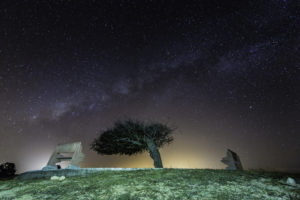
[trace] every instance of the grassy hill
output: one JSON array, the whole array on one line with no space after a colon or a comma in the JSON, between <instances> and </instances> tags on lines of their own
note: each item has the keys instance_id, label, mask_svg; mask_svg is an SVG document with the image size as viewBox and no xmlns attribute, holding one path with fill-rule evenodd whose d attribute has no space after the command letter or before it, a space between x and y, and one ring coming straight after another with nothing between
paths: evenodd
<instances>
[{"instance_id":1,"label":"grassy hill","mask_svg":"<svg viewBox=\"0 0 300 200\"><path fill-rule=\"evenodd\" d=\"M271 200L300 199L300 187L294 187L283 184L288 177L296 178L296 175L281 173L277 173L253 171L234 171L201 169L163 169L161 170L120 171L105 171L89 175L86 177L68 177L62 181L45 179L41 179L21 181L16 179L5 181L0 181L0 199L21 199L25 200L34 199L62 199L71 200L80 199L84 200L95 199L118 199L122 200L133 199L144 199L167 200L200 199L207 200L212 199L229 200L251 200L262 200L266 199ZM299 184L300 180L296 179Z\"/></svg>"}]
</instances>

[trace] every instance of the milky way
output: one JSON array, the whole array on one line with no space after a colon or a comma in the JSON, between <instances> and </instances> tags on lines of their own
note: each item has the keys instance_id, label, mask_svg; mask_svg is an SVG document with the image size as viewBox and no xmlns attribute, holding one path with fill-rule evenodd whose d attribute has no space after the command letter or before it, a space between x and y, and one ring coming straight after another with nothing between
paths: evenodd
<instances>
[{"instance_id":1,"label":"milky way","mask_svg":"<svg viewBox=\"0 0 300 200\"><path fill-rule=\"evenodd\" d=\"M293 170L300 169L300 118L300 4L296 1L210 1L116 1L23 1L5 0L0 3L0 162L15 162L19 171L38 169L44 166L55 145L61 143L82 141L86 157L81 167L152 167L152 162L148 155L144 154L131 157L123 156L100 156L90 150L89 146L93 139L103 130L110 127L116 120L128 118L162 122L176 128L175 142L160 150L165 167L225 168L220 160L228 147L237 152L246 168L258 168L282 170Z\"/></svg>"}]
</instances>

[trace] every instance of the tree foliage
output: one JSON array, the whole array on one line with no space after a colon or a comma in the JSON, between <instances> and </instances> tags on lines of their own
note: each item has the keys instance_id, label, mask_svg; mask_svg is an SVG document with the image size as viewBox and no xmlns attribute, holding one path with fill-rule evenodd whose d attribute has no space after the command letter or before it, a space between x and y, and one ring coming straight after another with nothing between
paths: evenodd
<instances>
[{"instance_id":1,"label":"tree foliage","mask_svg":"<svg viewBox=\"0 0 300 200\"><path fill-rule=\"evenodd\" d=\"M7 162L0 165L0 178L10 178L15 176L16 168L15 169L15 165L16 164Z\"/></svg>"}]
</instances>

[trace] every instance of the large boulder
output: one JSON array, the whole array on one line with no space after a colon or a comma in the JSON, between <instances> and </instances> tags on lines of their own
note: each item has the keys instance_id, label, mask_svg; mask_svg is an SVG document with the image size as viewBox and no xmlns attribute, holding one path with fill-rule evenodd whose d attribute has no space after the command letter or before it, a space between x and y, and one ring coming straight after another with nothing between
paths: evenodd
<instances>
[{"instance_id":1,"label":"large boulder","mask_svg":"<svg viewBox=\"0 0 300 200\"><path fill-rule=\"evenodd\" d=\"M243 170L242 164L239 157L236 153L229 149L227 151L227 156L223 158L222 158L221 162L222 162L227 165L226 169L229 170Z\"/></svg>"}]
</instances>

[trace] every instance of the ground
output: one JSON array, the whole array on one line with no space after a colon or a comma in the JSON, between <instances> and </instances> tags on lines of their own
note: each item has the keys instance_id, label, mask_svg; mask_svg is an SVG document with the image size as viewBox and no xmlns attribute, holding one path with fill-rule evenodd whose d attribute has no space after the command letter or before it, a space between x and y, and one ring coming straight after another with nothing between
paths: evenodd
<instances>
[{"instance_id":1,"label":"ground","mask_svg":"<svg viewBox=\"0 0 300 200\"><path fill-rule=\"evenodd\" d=\"M91 199L110 200L132 200L136 199L143 200L151 199L160 200L185 200L197 200L201 199L206 200L257 200L293 200L300 199L300 186L295 187L286 185L284 183L288 177L294 177L298 183L299 183L299 174L290 174L275 172L251 171L234 171L203 169L162 169L160 170L120 171L105 171L83 177L68 177L62 181L52 181L49 179L41 179L21 181L16 178L12 180L0 181L0 199L28 200L33 199L56 199L71 200L78 199L87 200Z\"/></svg>"}]
</instances>

